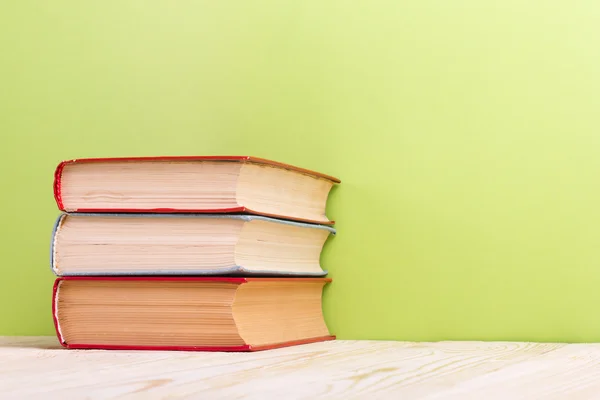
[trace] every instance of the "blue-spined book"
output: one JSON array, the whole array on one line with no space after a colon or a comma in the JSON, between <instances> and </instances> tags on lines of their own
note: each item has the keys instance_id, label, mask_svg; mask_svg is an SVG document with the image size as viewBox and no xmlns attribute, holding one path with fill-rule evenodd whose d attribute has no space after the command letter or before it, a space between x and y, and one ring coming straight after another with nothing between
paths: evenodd
<instances>
[{"instance_id":1,"label":"blue-spined book","mask_svg":"<svg viewBox=\"0 0 600 400\"><path fill-rule=\"evenodd\" d=\"M324 276L328 273L320 264L321 253L328 238L337 232L330 226L304 223L260 216L221 214L109 214L64 213L58 217L53 230L51 245L51 269L58 276L143 276L152 275L225 276Z\"/></svg>"}]
</instances>

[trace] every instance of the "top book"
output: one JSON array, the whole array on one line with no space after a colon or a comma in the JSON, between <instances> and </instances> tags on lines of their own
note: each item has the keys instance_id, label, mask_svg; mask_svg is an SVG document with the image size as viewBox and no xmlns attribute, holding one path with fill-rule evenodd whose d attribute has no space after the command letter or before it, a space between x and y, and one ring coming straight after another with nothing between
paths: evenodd
<instances>
[{"instance_id":1,"label":"top book","mask_svg":"<svg viewBox=\"0 0 600 400\"><path fill-rule=\"evenodd\" d=\"M326 204L331 188L341 181L334 177L282 163L248 156L184 156L172 157L92 158L63 161L56 169L54 181L54 194L59 210L67 212L167 213L242 213L328 225L334 224L326 215Z\"/></svg>"}]
</instances>

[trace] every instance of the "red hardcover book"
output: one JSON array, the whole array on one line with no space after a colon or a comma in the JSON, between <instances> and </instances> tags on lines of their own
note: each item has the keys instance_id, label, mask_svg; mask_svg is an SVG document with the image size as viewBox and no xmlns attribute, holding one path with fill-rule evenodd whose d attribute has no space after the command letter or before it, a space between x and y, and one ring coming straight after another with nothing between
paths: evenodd
<instances>
[{"instance_id":1,"label":"red hardcover book","mask_svg":"<svg viewBox=\"0 0 600 400\"><path fill-rule=\"evenodd\" d=\"M52 312L57 335L61 345L70 349L225 351L256 351L336 339L329 332L322 314L322 288L332 279L324 278L300 278L294 279L268 278L206 277L64 277L56 279L53 291Z\"/></svg>"},{"instance_id":2,"label":"red hardcover book","mask_svg":"<svg viewBox=\"0 0 600 400\"><path fill-rule=\"evenodd\" d=\"M189 213L244 213L321 224L334 224L326 217L326 205L331 187L341 182L337 178L320 173L278 162L249 156L183 156L171 157L88 158L63 161L55 170L54 195L59 209L66 212Z\"/></svg>"}]
</instances>

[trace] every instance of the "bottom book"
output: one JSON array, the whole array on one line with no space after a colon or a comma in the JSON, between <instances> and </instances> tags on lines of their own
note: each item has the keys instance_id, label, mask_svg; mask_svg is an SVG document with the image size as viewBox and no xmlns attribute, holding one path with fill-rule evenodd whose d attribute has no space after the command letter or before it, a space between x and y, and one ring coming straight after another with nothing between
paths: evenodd
<instances>
[{"instance_id":1,"label":"bottom book","mask_svg":"<svg viewBox=\"0 0 600 400\"><path fill-rule=\"evenodd\" d=\"M255 351L336 339L329 332L322 314L322 293L324 285L332 280L327 278L144 277L79 277L59 277L54 284L52 310L58 339L64 347L74 349L236 351Z\"/></svg>"}]
</instances>

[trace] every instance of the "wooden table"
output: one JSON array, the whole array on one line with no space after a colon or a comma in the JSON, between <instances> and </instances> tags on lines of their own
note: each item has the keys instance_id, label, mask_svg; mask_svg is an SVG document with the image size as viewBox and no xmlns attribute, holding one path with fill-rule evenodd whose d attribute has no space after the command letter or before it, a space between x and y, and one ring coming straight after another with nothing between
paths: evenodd
<instances>
[{"instance_id":1,"label":"wooden table","mask_svg":"<svg viewBox=\"0 0 600 400\"><path fill-rule=\"evenodd\" d=\"M335 341L254 353L135 352L131 351L74 351L60 348L55 338L39 337L0 337L0 398L63 399L135 398L146 399L164 398L223 399L446 399L511 399L600 399L600 344L562 344L459 342L417 343L374 341Z\"/></svg>"}]
</instances>

